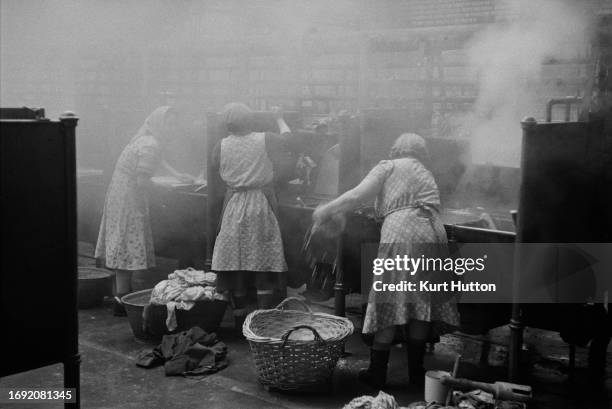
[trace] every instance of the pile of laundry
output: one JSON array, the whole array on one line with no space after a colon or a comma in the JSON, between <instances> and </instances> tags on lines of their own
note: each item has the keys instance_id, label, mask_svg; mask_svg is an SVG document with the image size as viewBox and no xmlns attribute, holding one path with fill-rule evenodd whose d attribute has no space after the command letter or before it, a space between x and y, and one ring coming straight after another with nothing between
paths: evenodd
<instances>
[{"instance_id":1,"label":"pile of laundry","mask_svg":"<svg viewBox=\"0 0 612 409\"><path fill-rule=\"evenodd\" d=\"M223 342L219 341L215 333L209 333L198 327L194 327L189 330L171 335L164 335L160 344L151 351L144 351L138 356L136 365L145 368L151 368L164 365L166 376L202 377L220 371L228 366L227 358L227 347Z\"/></svg>"},{"instance_id":2,"label":"pile of laundry","mask_svg":"<svg viewBox=\"0 0 612 409\"><path fill-rule=\"evenodd\" d=\"M492 394L479 390L475 390L467 393L458 392L454 392L453 397L454 405L448 406L438 404L434 402L428 403L424 401L414 402L405 407L399 406L394 397L381 391L376 397L367 395L356 398L343 407L343 409L526 409L526 404L521 402L495 400Z\"/></svg>"},{"instance_id":3,"label":"pile of laundry","mask_svg":"<svg viewBox=\"0 0 612 409\"><path fill-rule=\"evenodd\" d=\"M206 272L190 268L182 270L177 270L168 275L168 279L160 282L156 285L152 291L150 301L150 305L165 305L167 309L166 327L169 331L173 331L177 328L176 309L187 310L192 309L197 301L225 300L224 296L216 292L216 274L211 272ZM148 314L146 306L143 314L146 323Z\"/></svg>"},{"instance_id":4,"label":"pile of laundry","mask_svg":"<svg viewBox=\"0 0 612 409\"><path fill-rule=\"evenodd\" d=\"M393 396L386 393L381 390L376 397L367 395L355 398L342 408L345 409L406 409L404 408L400 408Z\"/></svg>"},{"instance_id":5,"label":"pile of laundry","mask_svg":"<svg viewBox=\"0 0 612 409\"><path fill-rule=\"evenodd\" d=\"M475 390L468 392L461 392L457 391L453 392L453 400L457 408L462 409L525 409L527 405L523 402L508 401L496 399L493 394L480 390Z\"/></svg>"}]
</instances>

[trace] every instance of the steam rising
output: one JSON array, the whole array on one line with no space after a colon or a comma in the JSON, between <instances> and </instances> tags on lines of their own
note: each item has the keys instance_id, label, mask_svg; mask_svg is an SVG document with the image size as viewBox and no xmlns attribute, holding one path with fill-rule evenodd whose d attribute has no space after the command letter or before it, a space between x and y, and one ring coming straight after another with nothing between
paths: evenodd
<instances>
[{"instance_id":1,"label":"steam rising","mask_svg":"<svg viewBox=\"0 0 612 409\"><path fill-rule=\"evenodd\" d=\"M584 51L589 29L589 18L584 12L576 7L580 2L570 3L566 1L552 0L520 0L515 2L518 18L509 23L492 26L478 33L468 45L467 52L471 74L477 77L478 95L473 111L461 119L461 130L472 138L472 158L475 163L519 167L521 133L520 120L526 116L535 116L543 109L546 99L551 97L544 91L538 96L538 87L541 83L543 63L551 59L565 59L574 58Z\"/></svg>"},{"instance_id":2,"label":"steam rising","mask_svg":"<svg viewBox=\"0 0 612 409\"><path fill-rule=\"evenodd\" d=\"M209 0L204 2L151 0L90 0L1 0L0 5L0 87L0 106L45 106L48 117L56 117L66 109L75 110L80 116L81 147L92 142L92 151L101 150L92 140L99 138L99 134L127 133L136 129L148 112L161 103L160 91L181 91L171 89L160 79L173 78L199 70L202 60L195 49L222 48L228 58L240 58L242 50L224 47L227 42L249 42L292 55L304 35L315 28L337 32L359 28L342 25L343 17L349 22L359 8L353 0L265 1ZM478 97L471 113L460 118L459 123L463 133L472 137L473 159L476 163L489 163L506 166L518 166L521 133L520 120L525 116L538 116L551 93L537 90L542 76L542 64L549 59L571 58L586 50L585 40L589 27L589 19L585 14L585 2L565 0L498 0L514 8L518 17L510 22L489 27L475 35L466 49L471 75L477 77ZM225 102L215 99L215 89L177 101L198 115L208 109L214 109L238 97L227 94ZM117 129L100 129L95 115L102 117L104 109L122 113L113 117ZM291 72L294 63L291 57L279 66L279 76L294 82L300 79L282 73ZM112 82L125 81L127 92L120 88L105 90L107 78ZM129 134L110 142L112 146L122 147ZM89 82L97 85L99 76L102 89L89 91ZM223 77L230 78L229 68L224 70ZM159 48L176 53L158 53Z\"/></svg>"}]
</instances>

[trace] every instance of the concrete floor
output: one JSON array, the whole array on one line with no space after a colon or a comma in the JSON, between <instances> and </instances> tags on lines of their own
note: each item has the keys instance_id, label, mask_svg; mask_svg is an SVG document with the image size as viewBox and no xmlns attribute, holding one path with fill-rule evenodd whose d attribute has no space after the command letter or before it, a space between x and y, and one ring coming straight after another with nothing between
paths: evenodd
<instances>
[{"instance_id":1,"label":"concrete floor","mask_svg":"<svg viewBox=\"0 0 612 409\"><path fill-rule=\"evenodd\" d=\"M340 361L334 376L334 390L332 394L291 394L269 393L258 385L246 341L236 335L226 321L217 334L229 345L230 366L226 369L199 381L177 377L165 377L162 368L142 369L135 366L135 358L140 351L152 347L134 340L127 319L114 317L110 314L110 305L103 308L80 311L80 346L82 357L82 407L99 409L114 408L146 408L150 409L175 408L340 408L354 397L375 392L359 384L356 379L357 370L367 364L367 350L355 334L347 343L347 349L352 355ZM604 399L598 403L586 401L586 389L579 383L573 386L566 385L560 377L555 378L549 370L548 376L541 376L533 382L537 397L531 408L562 408L591 409L610 407L610 399ZM403 349L395 347L392 353L392 366L389 373L390 385L386 391L394 395L399 403L403 405L422 399L422 391L408 385L405 370L405 357ZM62 365L56 365L3 378L0 387L62 387ZM487 369L465 366L460 375L464 376L494 379L503 376L503 368L491 368ZM429 355L425 365L430 368L448 368L450 363L447 357ZM33 408L59 408L63 406L50 404L35 404ZM2 407L27 408L23 404ZM608 393L612 391L612 384L607 382ZM551 350L555 349L554 345L542 345ZM579 356L579 363L584 360Z\"/></svg>"},{"instance_id":2,"label":"concrete floor","mask_svg":"<svg viewBox=\"0 0 612 409\"><path fill-rule=\"evenodd\" d=\"M80 311L80 348L82 356L81 382L82 386L82 403L84 408L234 408L338 408L355 396L375 392L361 387L355 383L356 370L366 364L367 351L358 337L353 337L346 348L355 354L339 362L334 381L334 394L291 395L267 392L257 384L254 369L246 341L235 334L232 328L221 328L218 332L221 339L228 344L230 366L224 370L199 381L177 377L164 377L163 368L145 369L135 367L135 359L140 351L153 347L134 339L126 318L112 317L109 307L98 309ZM63 372L61 365L56 365L4 378L0 383L1 387L61 387ZM403 385L407 380L407 376L401 376L399 381L389 389L404 402L419 400L419 392ZM54 408L62 405L36 404L35 408ZM403 357L402 351L397 350L398 360ZM20 409L26 406L14 405Z\"/></svg>"},{"instance_id":3,"label":"concrete floor","mask_svg":"<svg viewBox=\"0 0 612 409\"><path fill-rule=\"evenodd\" d=\"M104 305L97 309L79 311L80 332L82 407L96 409L119 408L144 408L148 409L183 408L189 409L204 408L340 408L354 397L377 392L360 384L356 377L359 369L367 366L368 352L357 333L349 339L346 349L351 355L339 361L333 380L333 392L329 394L287 394L267 392L258 383L246 341L232 329L231 317L228 313L217 335L229 346L229 368L200 380L164 376L163 368L143 369L135 366L135 358L141 350L154 347L134 340L127 318L112 317L110 299ZM546 408L591 409L612 408L612 351L608 352L608 378L604 392L593 393L584 382L584 369L579 367L576 382L569 384L562 364L566 361L567 348L555 333L529 330L526 335L526 341L537 356L529 381L537 395L529 409ZM399 404L405 406L423 398L423 391L408 385L407 380L405 351L398 347L392 350L388 392L395 396ZM61 388L63 383L63 369L60 364L0 379L0 387ZM462 377L490 381L505 378L505 369L501 367L478 367L465 363L458 374ZM453 357L439 352L444 349L436 348L436 353L426 356L426 368L449 370ZM63 406L45 403L32 405L16 404L3 407L47 409ZM585 349L578 349L577 362L580 367L585 365Z\"/></svg>"}]
</instances>

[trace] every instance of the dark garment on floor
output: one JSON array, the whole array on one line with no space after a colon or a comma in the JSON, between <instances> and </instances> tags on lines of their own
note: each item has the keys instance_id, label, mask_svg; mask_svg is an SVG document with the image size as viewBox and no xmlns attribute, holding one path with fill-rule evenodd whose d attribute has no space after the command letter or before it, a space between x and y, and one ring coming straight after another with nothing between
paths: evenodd
<instances>
[{"instance_id":1,"label":"dark garment on floor","mask_svg":"<svg viewBox=\"0 0 612 409\"><path fill-rule=\"evenodd\" d=\"M219 341L215 333L209 333L198 327L194 327L189 330L171 335L164 335L159 346L149 352L143 351L137 359L136 365L145 368L151 368L164 365L166 376L188 376L202 377L220 371L229 365L226 359L227 353L227 347L224 343Z\"/></svg>"}]
</instances>

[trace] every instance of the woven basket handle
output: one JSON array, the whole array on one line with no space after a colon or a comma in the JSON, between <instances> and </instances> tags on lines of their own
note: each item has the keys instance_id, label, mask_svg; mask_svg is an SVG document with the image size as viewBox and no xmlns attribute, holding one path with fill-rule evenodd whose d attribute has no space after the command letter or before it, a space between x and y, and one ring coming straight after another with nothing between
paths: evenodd
<instances>
[{"instance_id":1,"label":"woven basket handle","mask_svg":"<svg viewBox=\"0 0 612 409\"><path fill-rule=\"evenodd\" d=\"M289 297L284 300L277 306L274 308L279 310L283 310L285 309L285 305L290 302L294 302L298 304L303 310L309 313L313 313L310 307L303 301L298 298L294 297Z\"/></svg>"},{"instance_id":2,"label":"woven basket handle","mask_svg":"<svg viewBox=\"0 0 612 409\"><path fill-rule=\"evenodd\" d=\"M299 329L307 329L311 330L315 338L315 342L319 344L324 344L325 342L315 328L307 325L298 325L290 329L281 337L282 341L283 341L282 346L284 348L289 339L290 335L295 331Z\"/></svg>"}]
</instances>

